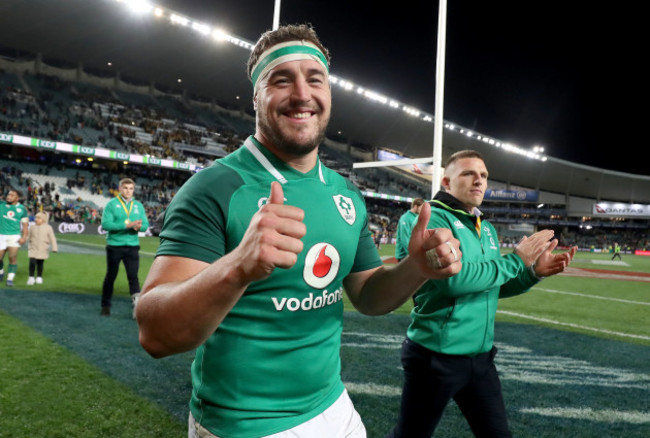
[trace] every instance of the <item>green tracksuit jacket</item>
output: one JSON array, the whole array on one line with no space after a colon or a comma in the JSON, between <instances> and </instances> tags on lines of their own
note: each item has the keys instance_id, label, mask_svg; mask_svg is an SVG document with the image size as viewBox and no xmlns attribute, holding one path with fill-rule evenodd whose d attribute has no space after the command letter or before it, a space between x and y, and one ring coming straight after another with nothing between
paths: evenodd
<instances>
[{"instance_id":1,"label":"green tracksuit jacket","mask_svg":"<svg viewBox=\"0 0 650 438\"><path fill-rule=\"evenodd\" d=\"M144 206L138 201L131 199L128 203L123 201L120 194L109 201L104 209L102 216L101 226L107 233L107 245L112 246L139 246L139 237L138 232L131 228L127 228L126 221L131 221L142 220L142 224L139 231L143 232L148 229L149 225Z\"/></svg>"},{"instance_id":2,"label":"green tracksuit jacket","mask_svg":"<svg viewBox=\"0 0 650 438\"><path fill-rule=\"evenodd\" d=\"M496 231L488 221L482 221L480 238L475 228L476 216L463 210L458 200L445 192L439 192L432 202L432 212L428 228L449 228L460 242L462 254L462 268L458 274L445 280L430 280L417 291L416 304L411 314L412 320L407 332L409 339L435 352L453 355L475 355L489 351L493 347L495 315L499 298L514 296L526 291L539 281L525 266L521 258L513 253L501 256Z\"/></svg>"}]
</instances>

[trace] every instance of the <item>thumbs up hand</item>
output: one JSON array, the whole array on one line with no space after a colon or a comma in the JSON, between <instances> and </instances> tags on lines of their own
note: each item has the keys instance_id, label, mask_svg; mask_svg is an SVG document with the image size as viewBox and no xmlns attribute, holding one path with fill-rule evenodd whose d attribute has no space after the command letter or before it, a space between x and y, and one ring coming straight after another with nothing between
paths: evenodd
<instances>
[{"instance_id":1,"label":"thumbs up hand","mask_svg":"<svg viewBox=\"0 0 650 438\"><path fill-rule=\"evenodd\" d=\"M420 211L417 222L412 231L411 238L409 242L409 258L413 258L424 275L429 278L434 279L442 279L447 278L456 274L461 271L461 263L462 253L460 249L460 242L455 238L450 230L445 228L426 229L431 215L431 210L429 205L425 204Z\"/></svg>"},{"instance_id":2,"label":"thumbs up hand","mask_svg":"<svg viewBox=\"0 0 650 438\"><path fill-rule=\"evenodd\" d=\"M282 185L278 182L272 182L268 202L259 209L253 216L241 242L235 250L241 272L248 281L254 281L263 279L269 276L275 268L290 268L297 262L297 255L303 250L303 243L300 239L306 235L306 227L303 222L304 216L304 211L296 206L284 205L284 195Z\"/></svg>"}]
</instances>

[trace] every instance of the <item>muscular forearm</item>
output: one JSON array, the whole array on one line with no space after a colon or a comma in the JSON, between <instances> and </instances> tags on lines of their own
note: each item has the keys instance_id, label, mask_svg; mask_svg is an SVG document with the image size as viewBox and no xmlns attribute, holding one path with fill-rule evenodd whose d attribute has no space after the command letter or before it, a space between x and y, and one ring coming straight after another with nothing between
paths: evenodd
<instances>
[{"instance_id":1,"label":"muscular forearm","mask_svg":"<svg viewBox=\"0 0 650 438\"><path fill-rule=\"evenodd\" d=\"M396 309L409 299L412 295L427 279L421 272L413 261L407 256L403 261L392 267L381 267L366 275L362 273L354 274L347 279L345 284L347 293L354 306L362 313L369 315L381 315L386 314Z\"/></svg>"},{"instance_id":2,"label":"muscular forearm","mask_svg":"<svg viewBox=\"0 0 650 438\"><path fill-rule=\"evenodd\" d=\"M203 264L195 274L184 280L165 282L157 284L145 284L136 310L138 323L140 328L140 343L147 352L156 358L191 350L199 346L211 336L242 295L248 284L243 281L238 268L229 254L210 265ZM170 270L171 266L168 261L151 268L158 270Z\"/></svg>"}]
</instances>

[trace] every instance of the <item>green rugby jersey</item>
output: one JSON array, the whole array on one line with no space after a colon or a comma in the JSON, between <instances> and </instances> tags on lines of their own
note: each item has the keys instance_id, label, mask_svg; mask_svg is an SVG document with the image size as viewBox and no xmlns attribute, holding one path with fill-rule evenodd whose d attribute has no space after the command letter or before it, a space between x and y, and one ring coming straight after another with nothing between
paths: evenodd
<instances>
[{"instance_id":1,"label":"green rugby jersey","mask_svg":"<svg viewBox=\"0 0 650 438\"><path fill-rule=\"evenodd\" d=\"M193 392L190 403L191 413L202 425L216 435L225 438L252 438L287 430L320 414L340 396L344 389L340 376L340 341L343 314L342 281L350 272L359 272L380 266L381 262L368 229L366 208L362 195L350 182L318 162L314 169L304 174L290 167L273 155L251 136L240 149L193 176L179 191L166 211L158 255L184 256L211 263L232 250L239 244L255 212L267 201L272 180L282 182L286 204L299 207L305 211L306 236L302 239L304 247L292 269L277 269L266 279L252 284L212 336L197 351L192 367Z\"/></svg>"},{"instance_id":2,"label":"green rugby jersey","mask_svg":"<svg viewBox=\"0 0 650 438\"><path fill-rule=\"evenodd\" d=\"M397 228L396 237L395 258L398 260L404 259L408 254L408 246L412 232L412 230L417 222L418 215L410 210L409 210L400 217Z\"/></svg>"},{"instance_id":3,"label":"green rugby jersey","mask_svg":"<svg viewBox=\"0 0 650 438\"><path fill-rule=\"evenodd\" d=\"M13 204L9 204L5 201L0 201L0 234L5 235L18 235L22 234L21 229L21 220L24 218L28 218L28 213L26 208L21 203Z\"/></svg>"}]
</instances>

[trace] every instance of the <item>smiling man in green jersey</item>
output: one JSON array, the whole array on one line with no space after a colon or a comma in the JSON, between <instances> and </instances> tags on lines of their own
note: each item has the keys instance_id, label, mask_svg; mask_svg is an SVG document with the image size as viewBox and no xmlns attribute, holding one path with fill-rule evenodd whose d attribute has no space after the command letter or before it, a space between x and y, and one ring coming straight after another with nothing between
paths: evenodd
<instances>
[{"instance_id":1,"label":"smiling man in green jersey","mask_svg":"<svg viewBox=\"0 0 650 438\"><path fill-rule=\"evenodd\" d=\"M363 196L353 184L322 164L317 153L330 117L329 55L311 27L285 26L263 34L251 54L248 71L253 84L256 130L238 150L193 176L177 193L166 212L159 250L146 280L136 311L142 345L154 358L196 349L193 365L188 436L232 438L341 436L366 437L365 429L343 385L340 374L340 341L343 317L343 287L353 305L363 313L373 315L386 314L403 303L427 278L446 278L460 271L458 243L448 230L426 230L429 211L414 228L408 257L396 267L384 267L371 238Z\"/></svg>"},{"instance_id":2,"label":"smiling man in green jersey","mask_svg":"<svg viewBox=\"0 0 650 438\"><path fill-rule=\"evenodd\" d=\"M27 209L19 202L21 193L14 189L10 189L6 196L5 201L0 201L0 281L2 281L4 274L4 261L5 253L8 253L9 262L6 285L10 287L14 285L14 277L17 271L17 258L20 247L26 242L29 226L29 217Z\"/></svg>"},{"instance_id":3,"label":"smiling man in green jersey","mask_svg":"<svg viewBox=\"0 0 650 438\"><path fill-rule=\"evenodd\" d=\"M482 215L478 208L482 203L487 184L488 172L482 156L477 151L465 150L454 154L447 160L442 181L443 191L438 192L429 206L422 209L419 216L430 210L429 227L447 227L459 239L462 252L462 270L455 277L431 280L418 290L411 315L412 319L402 349L402 363L404 371L404 386L398 423L390 438L431 438L448 402L453 398L468 421L474 434L481 437L510 437L499 378L493 360L497 350L493 345L495 318L498 300L525 292L543 277L562 272L573 258L576 248L557 254L552 253L558 243L551 230L542 230L522 240L512 254L501 255L496 230Z\"/></svg>"}]
</instances>

